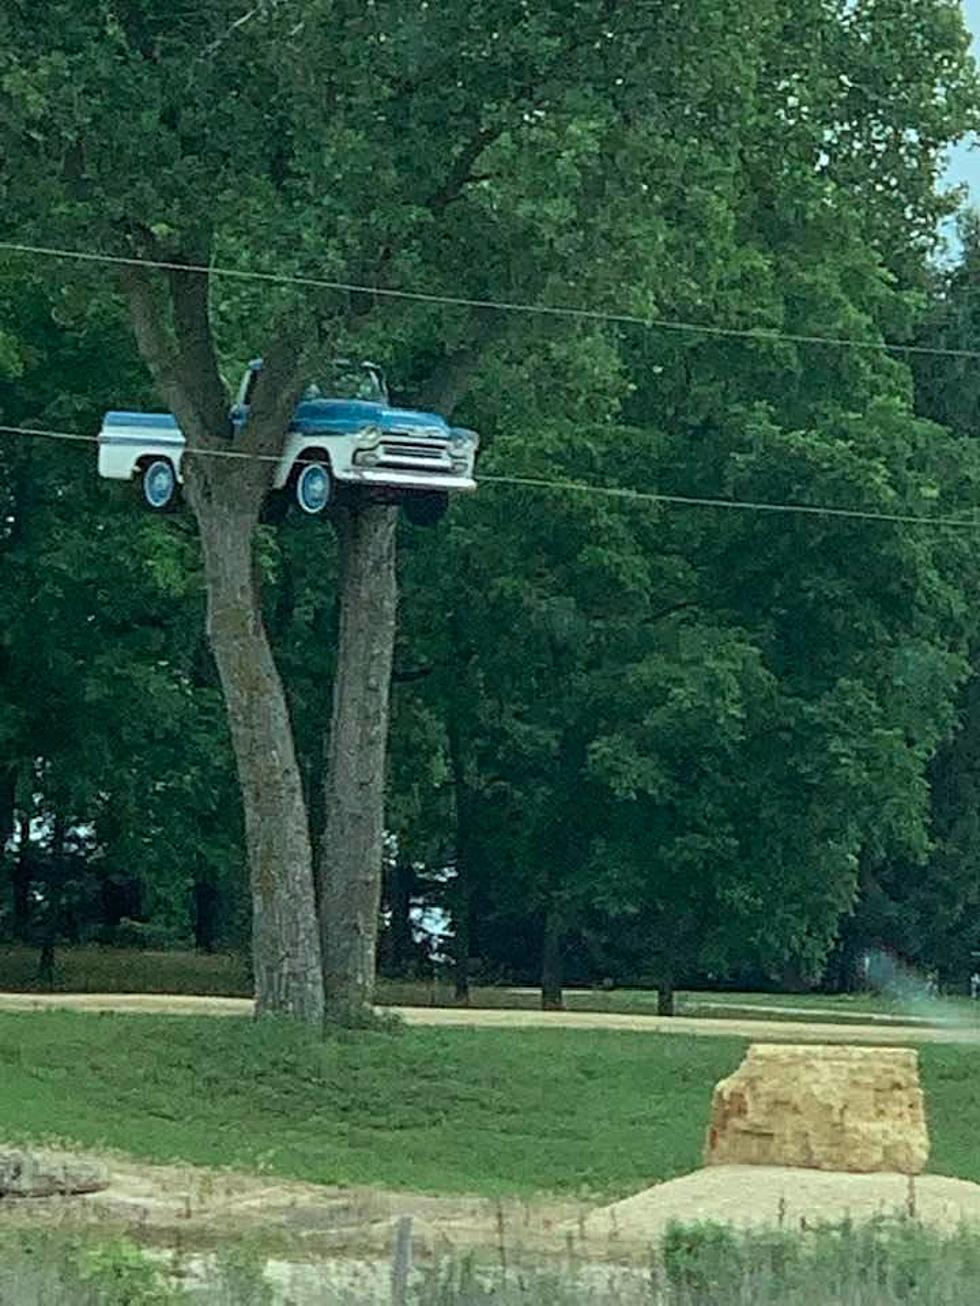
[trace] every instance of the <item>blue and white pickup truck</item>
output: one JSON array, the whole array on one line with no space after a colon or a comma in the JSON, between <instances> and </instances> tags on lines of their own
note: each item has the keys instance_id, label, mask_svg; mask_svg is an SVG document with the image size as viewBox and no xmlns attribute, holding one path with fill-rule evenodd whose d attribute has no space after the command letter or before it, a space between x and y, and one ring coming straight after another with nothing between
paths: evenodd
<instances>
[{"instance_id":1,"label":"blue and white pickup truck","mask_svg":"<svg viewBox=\"0 0 980 1306\"><path fill-rule=\"evenodd\" d=\"M475 432L451 426L438 414L391 407L383 372L375 364L336 360L317 384L309 385L296 406L270 487L280 502L293 500L304 513L317 515L359 486L359 492L383 501L403 503L410 521L431 525L445 513L450 491L475 491L475 462L479 441ZM186 441L173 415L133 412L106 413L99 436L98 470L102 477L135 482L143 505L156 512L169 511L178 501ZM253 390L262 365L259 359L247 365L230 418L236 431L245 424Z\"/></svg>"}]
</instances>

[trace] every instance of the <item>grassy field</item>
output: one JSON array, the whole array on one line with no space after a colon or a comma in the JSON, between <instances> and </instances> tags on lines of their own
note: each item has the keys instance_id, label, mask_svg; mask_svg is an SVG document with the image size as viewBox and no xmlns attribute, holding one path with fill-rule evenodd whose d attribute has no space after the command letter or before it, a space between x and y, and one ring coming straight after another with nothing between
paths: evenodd
<instances>
[{"instance_id":1,"label":"grassy field","mask_svg":"<svg viewBox=\"0 0 980 1306\"><path fill-rule=\"evenodd\" d=\"M119 1149L148 1160L234 1166L323 1183L380 1185L443 1193L621 1195L698 1167L712 1085L740 1061L745 1041L599 1031L424 1029L334 1035L324 1042L288 1026L229 1019L48 1013L0 1015L0 1138L59 1139L86 1147ZM933 1139L933 1170L980 1181L980 1050L935 1045L921 1051Z\"/></svg>"},{"instance_id":2,"label":"grassy field","mask_svg":"<svg viewBox=\"0 0 980 1306\"><path fill-rule=\"evenodd\" d=\"M622 1193L685 1172L698 1163L711 1088L741 1058L742 1042L591 1032L402 1029L395 1033L338 1034L324 1042L289 1027L231 1019L50 1013L0 1016L0 1136L12 1139L54 1136L88 1147L111 1147L151 1160L238 1166L321 1183L375 1184L437 1192L511 1193L558 1192Z\"/></svg>"},{"instance_id":3,"label":"grassy field","mask_svg":"<svg viewBox=\"0 0 980 1306\"><path fill-rule=\"evenodd\" d=\"M238 954L206 954L189 951L159 952L88 947L58 950L54 989L65 992L115 992L250 996L251 989L244 958ZM851 995L734 993L730 992L681 992L677 999L677 1014L738 1019L758 1014L763 1019L808 1019L843 1023L864 1021L869 1014L885 1017L980 1023L980 1003L951 999L905 1003L873 993ZM568 1010L634 1014L656 1014L656 990L620 989L611 991L570 989L565 996ZM383 1005L455 1006L452 987L448 984L380 981L377 1000ZM0 947L0 991L27 991L48 989L39 980L37 950L8 946ZM538 1008L540 998L535 990L504 987L473 987L470 1004L475 1007Z\"/></svg>"},{"instance_id":4,"label":"grassy field","mask_svg":"<svg viewBox=\"0 0 980 1306\"><path fill-rule=\"evenodd\" d=\"M56 954L54 989L61 992L148 993L183 993L213 996L250 996L251 986L244 957L234 953L207 954L194 951L157 951L90 946L59 949ZM4 945L0 947L0 991L45 991L53 987L38 978L38 950L21 946Z\"/></svg>"}]
</instances>

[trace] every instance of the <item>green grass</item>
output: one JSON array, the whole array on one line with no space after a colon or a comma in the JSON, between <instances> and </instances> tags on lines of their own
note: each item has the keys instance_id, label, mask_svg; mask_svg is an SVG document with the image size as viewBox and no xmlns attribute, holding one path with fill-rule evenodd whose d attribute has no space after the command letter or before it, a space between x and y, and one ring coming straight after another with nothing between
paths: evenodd
<instances>
[{"instance_id":1,"label":"green grass","mask_svg":"<svg viewBox=\"0 0 980 1306\"><path fill-rule=\"evenodd\" d=\"M909 1002L879 993L831 994L748 993L724 991L680 991L676 996L677 1015L727 1019L806 1020L818 1023L844 1023L865 1021L868 1016L912 1017L939 1023L951 1019L980 1025L980 1004L957 998L927 999ZM564 993L567 1010L644 1015L656 1015L657 993L655 989L578 990L573 988ZM389 1005L436 1006L455 1006L452 987L444 983L381 982L378 999ZM471 990L470 1005L475 1007L536 1009L541 1004L536 990L505 986L495 987L476 986Z\"/></svg>"},{"instance_id":2,"label":"green grass","mask_svg":"<svg viewBox=\"0 0 980 1306\"><path fill-rule=\"evenodd\" d=\"M192 951L149 951L92 946L58 949L53 990L84 993L163 993L250 997L250 985L243 957L237 954L205 954ZM760 1018L845 1023L864 1020L867 1014L924 1017L937 1023L947 1020L980 1024L980 1004L956 999L905 1004L883 995L772 994L719 992L686 992L678 994L677 1014L732 1019L751 1018L760 1006L775 1010L757 1013ZM657 993L652 989L570 990L566 994L567 1010L644 1015L656 1013ZM0 991L45 991L49 986L38 979L38 951L20 946L0 946ZM377 995L380 1005L455 1006L452 987L446 983L380 981ZM537 1009L540 1003L537 991L509 986L474 986L471 995L472 1007Z\"/></svg>"},{"instance_id":3,"label":"green grass","mask_svg":"<svg viewBox=\"0 0 980 1306\"><path fill-rule=\"evenodd\" d=\"M38 951L24 946L0 945L0 991L23 992L55 990L61 992L98 993L169 993L217 996L251 996L251 988L244 959L240 954L228 953L207 954L194 951L156 951L93 946L57 949L54 984L43 983L38 976Z\"/></svg>"},{"instance_id":4,"label":"green grass","mask_svg":"<svg viewBox=\"0 0 980 1306\"><path fill-rule=\"evenodd\" d=\"M46 1012L0 1015L0 1136L11 1140L56 1138L85 1147L118 1149L151 1161L225 1165L329 1184L369 1184L445 1193L622 1195L698 1167L712 1086L740 1062L744 1040L605 1031L425 1029L334 1034L324 1041L290 1025L245 1020ZM920 1051L933 1143L932 1170L980 1181L980 1048L928 1046Z\"/></svg>"},{"instance_id":5,"label":"green grass","mask_svg":"<svg viewBox=\"0 0 980 1306\"><path fill-rule=\"evenodd\" d=\"M49 1013L0 1015L0 1137L11 1139L56 1137L87 1147L109 1147L152 1160L243 1167L322 1183L387 1185L435 1192L623 1194L698 1166L712 1085L740 1061L743 1042L593 1031L425 1029L333 1035L326 1042L279 1023L202 1018Z\"/></svg>"}]
</instances>

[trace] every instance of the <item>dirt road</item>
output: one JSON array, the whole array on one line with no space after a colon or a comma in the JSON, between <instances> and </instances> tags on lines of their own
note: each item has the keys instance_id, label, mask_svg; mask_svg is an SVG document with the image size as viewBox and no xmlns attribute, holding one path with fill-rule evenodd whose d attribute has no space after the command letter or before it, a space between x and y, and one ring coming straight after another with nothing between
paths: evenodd
<instances>
[{"instance_id":1,"label":"dirt road","mask_svg":"<svg viewBox=\"0 0 980 1306\"><path fill-rule=\"evenodd\" d=\"M385 1008L401 1017L410 1025L514 1029L539 1028L685 1034L709 1037L739 1037L786 1042L816 1042L885 1044L908 1043L980 1044L980 1026L950 1023L933 1025L854 1024L799 1021L678 1016L670 1018L646 1015L576 1012L544 1012L527 1009L502 1009L419 1007ZM0 1011L36 1011L54 1009L131 1014L250 1016L254 1007L248 999L144 994L28 994L0 993Z\"/></svg>"}]
</instances>

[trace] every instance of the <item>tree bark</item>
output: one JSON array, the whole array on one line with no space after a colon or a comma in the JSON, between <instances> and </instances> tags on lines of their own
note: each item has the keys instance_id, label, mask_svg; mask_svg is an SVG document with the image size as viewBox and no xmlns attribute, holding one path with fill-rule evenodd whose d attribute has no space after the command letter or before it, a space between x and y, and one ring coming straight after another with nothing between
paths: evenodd
<instances>
[{"instance_id":1,"label":"tree bark","mask_svg":"<svg viewBox=\"0 0 980 1306\"><path fill-rule=\"evenodd\" d=\"M324 826L318 868L320 920L327 1019L355 1023L370 1014L374 988L378 919L383 861L384 805L391 676L396 627L397 589L395 561L396 508L366 504L338 511L336 522L340 547L340 623L331 726L328 739L324 808Z\"/></svg>"},{"instance_id":2,"label":"tree bark","mask_svg":"<svg viewBox=\"0 0 980 1306\"><path fill-rule=\"evenodd\" d=\"M312 872L312 856L306 812L286 698L263 623L251 549L259 504L244 503L229 481L239 468L233 463L218 469L209 466L206 485L192 478L191 492L202 540L208 599L208 632L221 681L243 799L252 906L252 949L257 1015L278 1013L313 1022L322 1018L323 1001Z\"/></svg>"},{"instance_id":3,"label":"tree bark","mask_svg":"<svg viewBox=\"0 0 980 1306\"><path fill-rule=\"evenodd\" d=\"M546 913L543 932L541 975L541 1005L543 1010L564 1010L562 983L562 931L559 913L550 906Z\"/></svg>"},{"instance_id":4,"label":"tree bark","mask_svg":"<svg viewBox=\"0 0 980 1306\"><path fill-rule=\"evenodd\" d=\"M167 332L163 306L145 269L130 267L123 274L137 344L191 447L184 464L188 493L200 531L208 605L208 633L222 687L242 796L252 907L252 956L257 1015L282 1014L317 1023L323 1016L323 993L310 834L287 701L263 622L253 556L253 539L275 462L302 383L301 323L297 315L268 348L244 429L232 439L228 397L220 377L211 329L208 276L179 268L167 272L174 332ZM188 263L206 264L210 257L210 234L204 232Z\"/></svg>"}]
</instances>

